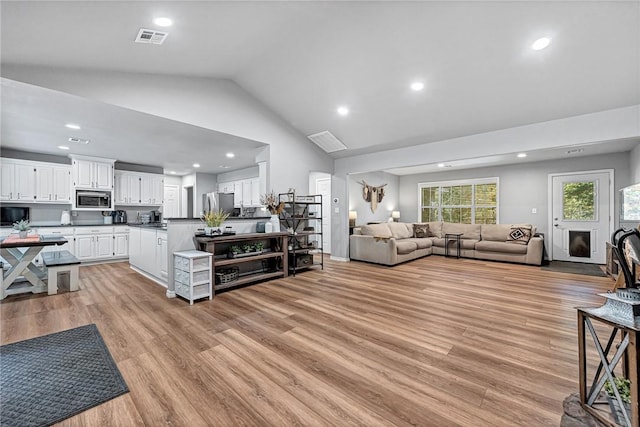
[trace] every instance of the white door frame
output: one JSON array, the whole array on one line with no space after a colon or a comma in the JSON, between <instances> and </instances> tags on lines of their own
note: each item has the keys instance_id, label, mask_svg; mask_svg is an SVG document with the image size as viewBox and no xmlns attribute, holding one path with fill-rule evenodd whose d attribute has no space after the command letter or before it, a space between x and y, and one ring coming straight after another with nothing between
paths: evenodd
<instances>
[{"instance_id":1,"label":"white door frame","mask_svg":"<svg viewBox=\"0 0 640 427\"><path fill-rule=\"evenodd\" d=\"M609 223L609 237L614 229L614 205L615 195L614 191L615 187L614 182L614 169L601 169L599 170L594 170L570 172L548 174L548 227L545 239L548 239L547 252L549 257L549 261L553 260L553 178L560 176L577 175L586 174L605 173L609 174Z\"/></svg>"},{"instance_id":2,"label":"white door frame","mask_svg":"<svg viewBox=\"0 0 640 427\"><path fill-rule=\"evenodd\" d=\"M324 227L322 228L323 232L323 238L320 244L324 253L330 255L331 247L327 248L325 247L324 240L331 242L331 200L331 188L332 178L330 174L325 173L320 176L315 177L315 189L314 194L319 194L318 189L318 185L319 181L329 181L329 194L327 198L323 196L322 200L321 213L322 221L326 220L328 224L327 229ZM329 214L326 218L323 214L325 206Z\"/></svg>"}]
</instances>

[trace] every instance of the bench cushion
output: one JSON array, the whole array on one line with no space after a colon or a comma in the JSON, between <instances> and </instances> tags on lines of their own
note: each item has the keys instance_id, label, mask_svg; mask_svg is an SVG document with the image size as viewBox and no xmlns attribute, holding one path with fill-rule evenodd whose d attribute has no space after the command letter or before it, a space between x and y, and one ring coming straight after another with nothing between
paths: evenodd
<instances>
[{"instance_id":1,"label":"bench cushion","mask_svg":"<svg viewBox=\"0 0 640 427\"><path fill-rule=\"evenodd\" d=\"M81 261L79 260L67 250L60 251L50 252L45 252L41 254L44 265L48 267L53 267L71 265L81 264Z\"/></svg>"}]
</instances>

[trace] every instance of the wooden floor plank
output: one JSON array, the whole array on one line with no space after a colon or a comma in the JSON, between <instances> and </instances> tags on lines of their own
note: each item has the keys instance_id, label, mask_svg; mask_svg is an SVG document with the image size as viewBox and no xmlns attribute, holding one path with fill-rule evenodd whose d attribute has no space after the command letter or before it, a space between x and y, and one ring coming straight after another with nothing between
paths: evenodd
<instances>
[{"instance_id":1,"label":"wooden floor plank","mask_svg":"<svg viewBox=\"0 0 640 427\"><path fill-rule=\"evenodd\" d=\"M0 343L5 344L95 322L130 388L130 393L61 422L65 426L282 426L295 425L350 426L557 426L562 414L562 399L578 388L576 306L600 305L603 299L596 295L612 287L610 278L550 272L539 267L433 256L392 267L355 262L349 263L326 261L324 270L315 269L289 277L216 294L212 301L202 300L191 306L181 298L167 299L164 288L132 271L125 262L80 267L80 291L53 295L12 295L0 303Z\"/></svg>"}]
</instances>

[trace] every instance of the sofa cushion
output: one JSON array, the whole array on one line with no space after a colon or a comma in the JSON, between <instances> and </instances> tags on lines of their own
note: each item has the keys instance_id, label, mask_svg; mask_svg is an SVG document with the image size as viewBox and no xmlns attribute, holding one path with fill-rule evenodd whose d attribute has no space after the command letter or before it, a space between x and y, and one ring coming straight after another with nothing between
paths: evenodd
<instances>
[{"instance_id":1,"label":"sofa cushion","mask_svg":"<svg viewBox=\"0 0 640 427\"><path fill-rule=\"evenodd\" d=\"M426 224L430 225L429 226L429 237L439 237L437 238L443 237L442 230L443 226L443 222L427 222Z\"/></svg>"},{"instance_id":2,"label":"sofa cushion","mask_svg":"<svg viewBox=\"0 0 640 427\"><path fill-rule=\"evenodd\" d=\"M511 226L507 224L481 224L481 237L483 241L490 241L505 242L508 238L509 234L511 230Z\"/></svg>"},{"instance_id":3,"label":"sofa cushion","mask_svg":"<svg viewBox=\"0 0 640 427\"><path fill-rule=\"evenodd\" d=\"M444 223L442 231L442 237L445 237L445 234L452 233L462 233L461 239L469 239L480 240L480 234L481 228L480 224L468 224L448 223Z\"/></svg>"},{"instance_id":4,"label":"sofa cushion","mask_svg":"<svg viewBox=\"0 0 640 427\"><path fill-rule=\"evenodd\" d=\"M408 238L410 239L405 239L402 241L408 241L416 243L417 247L417 249L426 249L432 247L432 239L430 238Z\"/></svg>"},{"instance_id":5,"label":"sofa cushion","mask_svg":"<svg viewBox=\"0 0 640 427\"><path fill-rule=\"evenodd\" d=\"M513 226L510 228L510 232L506 241L508 243L513 243L523 245L527 245L531 237L531 226Z\"/></svg>"},{"instance_id":6,"label":"sofa cushion","mask_svg":"<svg viewBox=\"0 0 640 427\"><path fill-rule=\"evenodd\" d=\"M381 223L379 224L374 224L362 225L360 230L363 235L371 236L388 237L392 237L392 234L387 224L388 223Z\"/></svg>"},{"instance_id":7,"label":"sofa cushion","mask_svg":"<svg viewBox=\"0 0 640 427\"><path fill-rule=\"evenodd\" d=\"M415 223L417 224L413 224L413 237L417 238L421 238L432 237L428 234L430 234L429 224L423 223Z\"/></svg>"},{"instance_id":8,"label":"sofa cushion","mask_svg":"<svg viewBox=\"0 0 640 427\"><path fill-rule=\"evenodd\" d=\"M391 222L386 224L391 232L392 236L397 239L404 239L409 238L413 236L413 228L409 229L406 223L396 222Z\"/></svg>"},{"instance_id":9,"label":"sofa cushion","mask_svg":"<svg viewBox=\"0 0 640 427\"><path fill-rule=\"evenodd\" d=\"M409 239L404 239L402 240L396 241L397 254L408 254L413 252L417 250L417 246L416 242L412 241L407 240Z\"/></svg>"},{"instance_id":10,"label":"sofa cushion","mask_svg":"<svg viewBox=\"0 0 640 427\"><path fill-rule=\"evenodd\" d=\"M528 249L526 245L517 245L505 242L491 241L484 240L476 243L476 251L494 252L503 253L522 254L526 254Z\"/></svg>"}]
</instances>

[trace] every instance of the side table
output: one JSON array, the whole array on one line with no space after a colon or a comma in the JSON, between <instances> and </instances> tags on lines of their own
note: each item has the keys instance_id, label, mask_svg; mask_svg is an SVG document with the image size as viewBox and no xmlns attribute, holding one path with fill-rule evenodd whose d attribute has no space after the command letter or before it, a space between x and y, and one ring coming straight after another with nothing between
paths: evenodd
<instances>
[{"instance_id":1,"label":"side table","mask_svg":"<svg viewBox=\"0 0 640 427\"><path fill-rule=\"evenodd\" d=\"M445 236L445 257L449 257L450 256L449 251L449 243L451 242L455 242L456 244L456 258L460 259L461 245L461 236L465 233L446 233Z\"/></svg>"}]
</instances>

